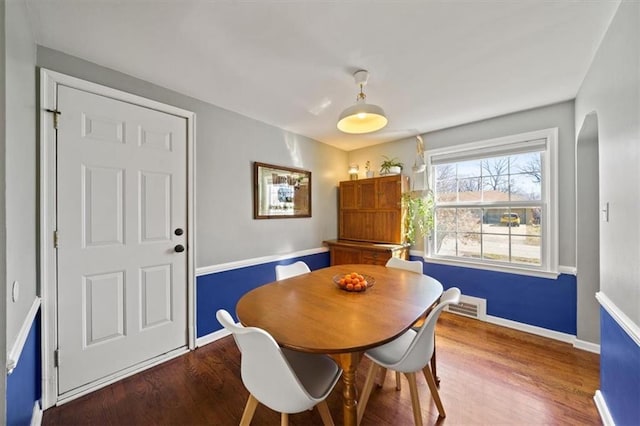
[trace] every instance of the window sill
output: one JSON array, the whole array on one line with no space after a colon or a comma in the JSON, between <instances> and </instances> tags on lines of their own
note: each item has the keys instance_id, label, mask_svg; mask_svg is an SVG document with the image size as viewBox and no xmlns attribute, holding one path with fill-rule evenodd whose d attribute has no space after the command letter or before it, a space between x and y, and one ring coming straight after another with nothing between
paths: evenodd
<instances>
[{"instance_id":1,"label":"window sill","mask_svg":"<svg viewBox=\"0 0 640 426\"><path fill-rule=\"evenodd\" d=\"M476 269L507 273L544 278L551 279L556 279L561 274L556 271L550 271L539 269L533 269L518 267L498 265L453 259L423 256L424 262L429 263L438 264Z\"/></svg>"}]
</instances>

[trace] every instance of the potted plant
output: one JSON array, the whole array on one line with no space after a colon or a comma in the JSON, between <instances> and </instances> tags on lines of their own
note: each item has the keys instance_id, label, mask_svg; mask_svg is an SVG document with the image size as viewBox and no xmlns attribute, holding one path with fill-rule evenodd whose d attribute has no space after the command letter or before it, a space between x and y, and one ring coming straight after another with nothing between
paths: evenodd
<instances>
[{"instance_id":1,"label":"potted plant","mask_svg":"<svg viewBox=\"0 0 640 426\"><path fill-rule=\"evenodd\" d=\"M402 194L402 202L404 209L403 216L404 232L403 239L404 243L415 244L416 230L422 237L430 234L434 224L434 204L433 193L428 189L423 191L416 191L406 192Z\"/></svg>"},{"instance_id":2,"label":"potted plant","mask_svg":"<svg viewBox=\"0 0 640 426\"><path fill-rule=\"evenodd\" d=\"M371 164L369 160L367 160L365 164L366 176L367 178L371 178L374 177L374 171L370 170L371 166Z\"/></svg>"},{"instance_id":3,"label":"potted plant","mask_svg":"<svg viewBox=\"0 0 640 426\"><path fill-rule=\"evenodd\" d=\"M397 157L390 158L386 156L383 156L384 160L381 165L380 173L381 175L394 174L401 174L403 167L403 163L399 161Z\"/></svg>"}]
</instances>

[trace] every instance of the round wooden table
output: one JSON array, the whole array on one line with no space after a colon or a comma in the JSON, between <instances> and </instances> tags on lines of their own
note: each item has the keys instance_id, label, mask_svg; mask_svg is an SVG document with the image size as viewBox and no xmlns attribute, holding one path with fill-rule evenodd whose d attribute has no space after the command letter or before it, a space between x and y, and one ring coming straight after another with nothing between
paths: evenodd
<instances>
[{"instance_id":1,"label":"round wooden table","mask_svg":"<svg viewBox=\"0 0 640 426\"><path fill-rule=\"evenodd\" d=\"M437 301L443 290L442 285L432 277L403 270L374 265L337 265L261 286L245 294L237 303L237 315L242 325L259 327L269 332L282 347L305 352L328 354L333 357L343 370L343 394L344 424L355 426L357 422L356 411L357 406L355 380L355 373L359 362L365 350L390 341L404 332ZM363 292L348 292L338 288L332 279L334 275L356 272L375 278L375 284Z\"/></svg>"}]
</instances>

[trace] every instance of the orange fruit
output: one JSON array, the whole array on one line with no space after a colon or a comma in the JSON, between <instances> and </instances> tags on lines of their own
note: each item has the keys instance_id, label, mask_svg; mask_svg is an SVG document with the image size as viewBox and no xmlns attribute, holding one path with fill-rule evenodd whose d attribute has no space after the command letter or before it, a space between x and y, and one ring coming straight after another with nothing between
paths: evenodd
<instances>
[{"instance_id":1,"label":"orange fruit","mask_svg":"<svg viewBox=\"0 0 640 426\"><path fill-rule=\"evenodd\" d=\"M363 276L359 274L358 275L359 282L360 280L361 282L365 280Z\"/></svg>"},{"instance_id":2,"label":"orange fruit","mask_svg":"<svg viewBox=\"0 0 640 426\"><path fill-rule=\"evenodd\" d=\"M344 285L345 283L345 279L343 278L339 280L339 284Z\"/></svg>"},{"instance_id":3,"label":"orange fruit","mask_svg":"<svg viewBox=\"0 0 640 426\"><path fill-rule=\"evenodd\" d=\"M352 291L354 289L354 285L350 283L349 282L346 286L346 289L350 291Z\"/></svg>"},{"instance_id":4,"label":"orange fruit","mask_svg":"<svg viewBox=\"0 0 640 426\"><path fill-rule=\"evenodd\" d=\"M361 285L362 284L355 284L353 287L355 291L361 291L363 289Z\"/></svg>"}]
</instances>

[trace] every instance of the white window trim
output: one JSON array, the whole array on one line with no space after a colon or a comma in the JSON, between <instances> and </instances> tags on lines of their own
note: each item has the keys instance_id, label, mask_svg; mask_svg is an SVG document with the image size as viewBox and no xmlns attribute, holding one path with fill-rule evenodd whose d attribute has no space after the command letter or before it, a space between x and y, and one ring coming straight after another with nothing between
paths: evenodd
<instances>
[{"instance_id":1,"label":"white window trim","mask_svg":"<svg viewBox=\"0 0 640 426\"><path fill-rule=\"evenodd\" d=\"M510 145L521 146L523 141L534 141L540 139L546 139L547 145L543 155L543 174L542 199L546 206L547 223L543 230L543 243L541 257L542 263L540 267L510 264L496 264L491 262L457 258L446 256L438 256L434 254L432 241L425 239L424 246L425 247L424 260L431 263L436 263L449 265L550 278L558 277L558 249L559 245L558 228L559 217L558 208L558 128L546 129L464 144L443 148L428 150L426 156L427 170L431 171L434 159L438 157L461 155L465 153L485 151L490 155ZM433 176L429 175L430 188L434 187Z\"/></svg>"}]
</instances>

